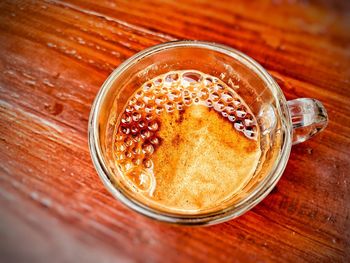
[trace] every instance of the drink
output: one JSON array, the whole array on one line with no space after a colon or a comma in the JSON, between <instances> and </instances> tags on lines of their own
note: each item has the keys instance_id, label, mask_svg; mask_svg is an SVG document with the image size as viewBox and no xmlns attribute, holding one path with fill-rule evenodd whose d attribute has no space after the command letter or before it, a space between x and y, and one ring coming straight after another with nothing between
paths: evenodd
<instances>
[{"instance_id":1,"label":"drink","mask_svg":"<svg viewBox=\"0 0 350 263\"><path fill-rule=\"evenodd\" d=\"M322 103L314 99L304 98L287 101L278 85L263 67L241 52L219 44L188 40L163 43L140 52L117 68L103 85L92 106L89 121L89 147L96 170L107 188L116 199L138 212L160 221L190 225L213 224L234 218L246 212L261 201L273 188L281 177L287 163L292 145L305 141L325 128L328 121L327 113ZM179 66L192 70L178 71ZM211 76L200 72L208 72Z\"/></svg>"},{"instance_id":2,"label":"drink","mask_svg":"<svg viewBox=\"0 0 350 263\"><path fill-rule=\"evenodd\" d=\"M157 77L143 84L129 99L116 125L114 154L121 177L121 181L145 202L162 210L191 213L214 208L231 199L250 181L257 169L261 154L259 129L254 116L244 101L229 87L217 78L194 70L183 71L172 71Z\"/></svg>"}]
</instances>

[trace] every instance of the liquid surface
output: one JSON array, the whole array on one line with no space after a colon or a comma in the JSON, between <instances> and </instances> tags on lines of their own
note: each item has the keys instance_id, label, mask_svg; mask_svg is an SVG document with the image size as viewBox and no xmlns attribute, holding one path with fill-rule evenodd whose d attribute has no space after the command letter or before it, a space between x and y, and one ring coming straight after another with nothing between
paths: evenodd
<instances>
[{"instance_id":1,"label":"liquid surface","mask_svg":"<svg viewBox=\"0 0 350 263\"><path fill-rule=\"evenodd\" d=\"M243 100L230 88L224 83L215 77L196 71L173 71L155 78L142 85L129 99L123 113L120 117L116 126L114 154L124 182L143 199L164 210L190 212L213 208L230 199L244 187L252 177L257 167L261 153L259 141L259 130L253 115Z\"/></svg>"}]
</instances>

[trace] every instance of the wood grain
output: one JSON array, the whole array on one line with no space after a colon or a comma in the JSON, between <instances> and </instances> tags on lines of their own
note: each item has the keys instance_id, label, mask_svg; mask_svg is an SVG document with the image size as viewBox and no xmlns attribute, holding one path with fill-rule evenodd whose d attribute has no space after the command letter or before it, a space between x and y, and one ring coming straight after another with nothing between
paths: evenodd
<instances>
[{"instance_id":1,"label":"wood grain","mask_svg":"<svg viewBox=\"0 0 350 263\"><path fill-rule=\"evenodd\" d=\"M98 262L208 262L348 262L350 258L350 135L350 36L349 3L343 1L234 1L115 1L72 0L68 1L0 1L0 258L1 262ZM127 58L146 47L176 39L198 39L222 43L241 50L261 63L279 83L287 98L312 97L321 100L328 110L330 122L326 130L311 140L294 147L284 175L272 193L260 204L240 218L213 227L195 228L172 226L150 220L127 209L106 191L92 166L87 145L87 123L91 104L99 88L111 71Z\"/></svg>"}]
</instances>

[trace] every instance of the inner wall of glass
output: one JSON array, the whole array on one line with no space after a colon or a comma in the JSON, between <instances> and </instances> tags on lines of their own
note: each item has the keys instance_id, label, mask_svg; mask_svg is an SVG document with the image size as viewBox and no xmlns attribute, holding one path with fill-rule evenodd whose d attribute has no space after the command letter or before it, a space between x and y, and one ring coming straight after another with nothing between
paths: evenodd
<instances>
[{"instance_id":1,"label":"inner wall of glass","mask_svg":"<svg viewBox=\"0 0 350 263\"><path fill-rule=\"evenodd\" d=\"M219 78L234 89L246 102L256 117L260 128L262 145L264 154L259 167L254 177L245 187L240 193L218 207L209 211L203 211L202 213L215 212L231 205L237 204L241 200L248 194L255 189L259 183L268 173L279 155L282 144L281 120L276 110L276 100L266 83L262 80L258 74L238 60L237 60L226 54L207 49L192 47L178 47L158 51L145 57L138 61L133 61L132 64L118 75L112 81L111 87L105 96L105 103L101 106L100 122L100 139L104 160L111 175L110 179L117 188L122 191L125 195L137 200L137 195L128 189L121 181L113 153L113 135L116 123L128 99L136 89L140 87L143 83L161 74L174 70L183 70L194 69Z\"/></svg>"}]
</instances>

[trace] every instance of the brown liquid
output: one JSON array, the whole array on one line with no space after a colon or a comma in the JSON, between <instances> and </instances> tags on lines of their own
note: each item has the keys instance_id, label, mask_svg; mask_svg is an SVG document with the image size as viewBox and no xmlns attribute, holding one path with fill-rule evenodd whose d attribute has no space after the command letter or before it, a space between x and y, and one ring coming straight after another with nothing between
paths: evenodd
<instances>
[{"instance_id":1,"label":"brown liquid","mask_svg":"<svg viewBox=\"0 0 350 263\"><path fill-rule=\"evenodd\" d=\"M259 129L252 113L242 99L230 88L224 83L218 79L200 72L192 71L173 71L151 80L138 89L130 98L116 127L115 146L115 156L125 184L138 194L140 198L163 210L193 212L213 208L230 199L236 194L249 182L257 168L261 153L259 138Z\"/></svg>"}]
</instances>

